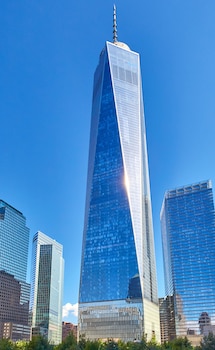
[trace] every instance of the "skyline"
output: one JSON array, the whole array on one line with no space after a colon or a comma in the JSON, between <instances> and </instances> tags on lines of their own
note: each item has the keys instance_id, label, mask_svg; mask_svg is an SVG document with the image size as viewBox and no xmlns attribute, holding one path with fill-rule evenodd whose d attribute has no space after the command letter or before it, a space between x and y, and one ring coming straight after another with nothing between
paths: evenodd
<instances>
[{"instance_id":1,"label":"skyline","mask_svg":"<svg viewBox=\"0 0 215 350\"><path fill-rule=\"evenodd\" d=\"M64 303L76 304L78 297L82 233L83 233L86 184L93 80L93 74L98 61L98 56L104 46L106 40L112 40L112 13L113 3L108 0L105 4L64 1L62 5L49 1L45 4L27 0L18 4L11 0L0 4L1 33L0 84L1 152L0 198L22 212L26 219L31 235L30 244L34 234L39 230L61 243L64 248L65 268ZM164 282L159 215L165 190L209 179L215 184L215 167L213 163L214 148L215 106L214 91L215 75L214 60L215 24L213 18L215 4L210 0L205 4L194 0L189 2L161 3L142 3L136 0L131 7L128 1L116 3L117 8L118 40L127 43L131 49L140 53L141 62L150 176L156 253L159 296L164 296Z\"/></svg>"}]
</instances>

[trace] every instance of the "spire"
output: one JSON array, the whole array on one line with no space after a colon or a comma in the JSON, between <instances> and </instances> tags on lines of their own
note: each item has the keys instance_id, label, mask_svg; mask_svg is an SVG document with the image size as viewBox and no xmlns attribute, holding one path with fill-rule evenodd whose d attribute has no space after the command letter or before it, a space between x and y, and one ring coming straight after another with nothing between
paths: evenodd
<instances>
[{"instance_id":1,"label":"spire","mask_svg":"<svg viewBox=\"0 0 215 350\"><path fill-rule=\"evenodd\" d=\"M116 15L116 6L114 3L113 10L113 43L116 43L118 41L117 38L117 30Z\"/></svg>"}]
</instances>

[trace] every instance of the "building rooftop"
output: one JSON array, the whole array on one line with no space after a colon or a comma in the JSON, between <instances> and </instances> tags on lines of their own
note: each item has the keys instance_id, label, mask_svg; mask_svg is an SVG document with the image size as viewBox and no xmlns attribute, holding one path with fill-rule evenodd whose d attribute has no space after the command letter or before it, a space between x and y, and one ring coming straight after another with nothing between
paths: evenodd
<instances>
[{"instance_id":1,"label":"building rooftop","mask_svg":"<svg viewBox=\"0 0 215 350\"><path fill-rule=\"evenodd\" d=\"M188 185L169 190L165 192L165 199L182 195L192 193L190 192L194 193L193 192L207 189L212 188L212 184L211 180L207 180L205 181L204 181Z\"/></svg>"}]
</instances>

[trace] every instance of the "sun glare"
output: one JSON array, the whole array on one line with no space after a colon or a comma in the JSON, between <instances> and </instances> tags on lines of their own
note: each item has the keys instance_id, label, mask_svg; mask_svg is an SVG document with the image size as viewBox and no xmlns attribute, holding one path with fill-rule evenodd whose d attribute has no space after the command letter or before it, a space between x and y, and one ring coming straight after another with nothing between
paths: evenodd
<instances>
[{"instance_id":1,"label":"sun glare","mask_svg":"<svg viewBox=\"0 0 215 350\"><path fill-rule=\"evenodd\" d=\"M125 172L124 179L124 184L127 191L128 194L129 192L129 182L127 174Z\"/></svg>"}]
</instances>

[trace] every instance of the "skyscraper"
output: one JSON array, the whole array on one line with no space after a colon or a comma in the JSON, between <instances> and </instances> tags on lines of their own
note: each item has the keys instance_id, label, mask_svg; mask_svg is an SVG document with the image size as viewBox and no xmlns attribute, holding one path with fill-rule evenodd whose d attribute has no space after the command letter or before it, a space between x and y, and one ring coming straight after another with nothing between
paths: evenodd
<instances>
[{"instance_id":1,"label":"skyscraper","mask_svg":"<svg viewBox=\"0 0 215 350\"><path fill-rule=\"evenodd\" d=\"M21 212L14 208L10 205L2 200L0 200L0 251L1 255L0 262L0 270L3 270L10 274L14 275L14 277L20 281L26 281L27 269L28 254L29 236L29 228L26 227L26 219Z\"/></svg>"},{"instance_id":2,"label":"skyscraper","mask_svg":"<svg viewBox=\"0 0 215 350\"><path fill-rule=\"evenodd\" d=\"M40 334L46 337L53 344L59 344L62 339L62 305L63 291L64 269L63 249L62 245L41 232L37 232L33 238L32 270L32 275L30 307L32 330L32 336Z\"/></svg>"},{"instance_id":3,"label":"skyscraper","mask_svg":"<svg viewBox=\"0 0 215 350\"><path fill-rule=\"evenodd\" d=\"M164 263L166 294L173 297L174 309L175 330L176 336L187 336L203 335L208 327L214 331L215 319L215 216L211 181L205 181L171 190L165 193L161 214L161 220Z\"/></svg>"},{"instance_id":4,"label":"skyscraper","mask_svg":"<svg viewBox=\"0 0 215 350\"><path fill-rule=\"evenodd\" d=\"M1 291L1 303L0 322L0 336L4 337L8 337L13 340L24 339L29 339L30 333L30 329L28 325L28 317L30 293L30 285L26 282L29 238L29 228L26 227L26 219L21 212L16 209L4 201L0 199L0 269Z\"/></svg>"},{"instance_id":5,"label":"skyscraper","mask_svg":"<svg viewBox=\"0 0 215 350\"><path fill-rule=\"evenodd\" d=\"M154 336L160 341L159 319L154 244L148 166L142 92L139 54L133 51L125 44L117 41L116 22L116 14L114 8L114 38L113 43L107 42L100 55L99 63L95 73L94 80L89 158L84 229L79 296L79 335L92 339L105 339L110 338L127 340L141 339L144 333L149 340Z\"/></svg>"},{"instance_id":6,"label":"skyscraper","mask_svg":"<svg viewBox=\"0 0 215 350\"><path fill-rule=\"evenodd\" d=\"M163 298L159 298L159 306L160 318L161 338L161 342L162 344L166 342L174 340L176 337L175 328L174 309L173 304L173 296L168 296Z\"/></svg>"}]
</instances>

